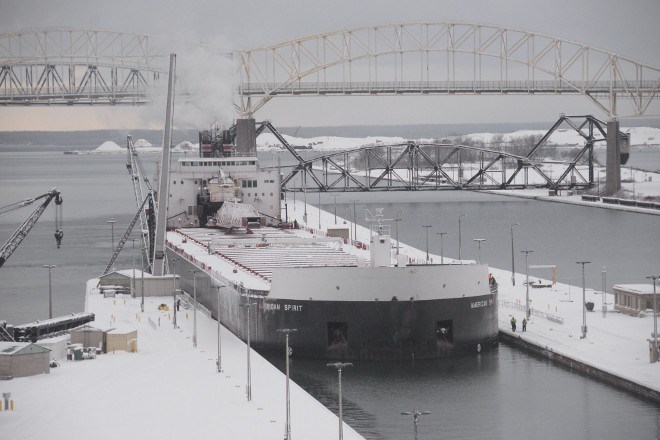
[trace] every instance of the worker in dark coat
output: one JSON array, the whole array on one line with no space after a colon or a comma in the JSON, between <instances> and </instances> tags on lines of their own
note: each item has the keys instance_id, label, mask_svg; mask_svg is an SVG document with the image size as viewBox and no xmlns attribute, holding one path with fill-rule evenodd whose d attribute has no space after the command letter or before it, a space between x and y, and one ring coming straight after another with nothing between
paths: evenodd
<instances>
[{"instance_id":1,"label":"worker in dark coat","mask_svg":"<svg viewBox=\"0 0 660 440\"><path fill-rule=\"evenodd\" d=\"M526 331L526 327L527 323L528 322L526 318L524 318L522 322L522 331L524 332Z\"/></svg>"}]
</instances>

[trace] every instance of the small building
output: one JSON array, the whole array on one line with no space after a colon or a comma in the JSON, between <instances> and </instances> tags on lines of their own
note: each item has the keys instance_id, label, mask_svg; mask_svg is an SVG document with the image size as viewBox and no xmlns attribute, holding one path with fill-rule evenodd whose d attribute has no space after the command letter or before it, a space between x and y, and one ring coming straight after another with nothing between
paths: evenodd
<instances>
[{"instance_id":1,"label":"small building","mask_svg":"<svg viewBox=\"0 0 660 440\"><path fill-rule=\"evenodd\" d=\"M154 276L147 273L143 273L139 270L126 269L128 270L115 271L99 277L99 288L105 296L114 296L115 293L120 294L129 294L133 291L133 297L140 297L144 289L144 296L166 296L171 295L173 289L178 289L180 285L180 277L177 275ZM176 276L176 281L172 278Z\"/></svg>"},{"instance_id":2,"label":"small building","mask_svg":"<svg viewBox=\"0 0 660 440\"><path fill-rule=\"evenodd\" d=\"M67 346L69 342L69 335L63 335L55 337L39 340L38 344L41 346L50 350L50 361L63 360L67 359Z\"/></svg>"},{"instance_id":3,"label":"small building","mask_svg":"<svg viewBox=\"0 0 660 440\"><path fill-rule=\"evenodd\" d=\"M117 350L121 350L129 352L137 352L137 329L130 327L123 327L121 328L116 328L107 332L107 352L111 352Z\"/></svg>"},{"instance_id":4,"label":"small building","mask_svg":"<svg viewBox=\"0 0 660 440\"><path fill-rule=\"evenodd\" d=\"M110 331L110 328L100 328L89 324L85 324L70 331L70 344L80 344L84 347L93 347L100 348L103 352L107 352L106 348L107 344L106 340L108 331Z\"/></svg>"},{"instance_id":5,"label":"small building","mask_svg":"<svg viewBox=\"0 0 660 440\"><path fill-rule=\"evenodd\" d=\"M39 345L29 342L0 342L0 378L9 379L17 377L22 377L31 376L39 374L48 374L50 371L50 350Z\"/></svg>"},{"instance_id":6,"label":"small building","mask_svg":"<svg viewBox=\"0 0 660 440\"><path fill-rule=\"evenodd\" d=\"M653 309L653 284L630 284L628 285L614 285L613 287L615 298L615 310L634 316L639 316L648 310L650 313ZM660 296L658 299L658 309L656 313L660 310Z\"/></svg>"}]
</instances>

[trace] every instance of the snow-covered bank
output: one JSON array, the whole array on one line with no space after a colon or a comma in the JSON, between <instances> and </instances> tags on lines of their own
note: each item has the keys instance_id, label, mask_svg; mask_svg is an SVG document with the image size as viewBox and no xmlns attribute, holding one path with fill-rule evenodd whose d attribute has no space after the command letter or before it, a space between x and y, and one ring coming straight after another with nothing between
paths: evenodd
<instances>
[{"instance_id":1,"label":"snow-covered bank","mask_svg":"<svg viewBox=\"0 0 660 440\"><path fill-rule=\"evenodd\" d=\"M178 317L180 328L174 331L170 312L160 312L157 308L162 302L171 306L171 297L145 298L145 312L140 314L140 300L123 297L105 299L96 293L87 296L87 309L96 313L96 325L107 327L130 325L138 329L138 353L119 352L104 354L92 360L64 361L49 374L0 382L0 391L12 393L16 410L0 413L0 430L3 438L38 439L64 439L86 435L96 439L212 439L277 439L283 437L285 418L285 376L257 353L252 352L252 402L247 402L245 393L246 375L246 345L223 327L222 336L222 373L216 372L217 342L217 323L201 313L197 313L198 333L198 348L192 348L192 309L181 308ZM291 437L303 439L335 439L337 435L337 417L293 382L291 388ZM345 424L344 433L346 440L363 438ZM325 368L325 362L319 361L320 368Z\"/></svg>"}]
</instances>

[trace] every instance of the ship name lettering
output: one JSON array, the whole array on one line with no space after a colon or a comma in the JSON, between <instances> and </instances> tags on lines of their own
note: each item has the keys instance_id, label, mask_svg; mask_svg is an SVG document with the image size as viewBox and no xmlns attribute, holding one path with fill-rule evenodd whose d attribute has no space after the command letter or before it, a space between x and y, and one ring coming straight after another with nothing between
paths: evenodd
<instances>
[{"instance_id":1,"label":"ship name lettering","mask_svg":"<svg viewBox=\"0 0 660 440\"><path fill-rule=\"evenodd\" d=\"M489 305L489 300L484 300L480 301L476 301L471 303L471 308L476 308L485 307Z\"/></svg>"},{"instance_id":2,"label":"ship name lettering","mask_svg":"<svg viewBox=\"0 0 660 440\"><path fill-rule=\"evenodd\" d=\"M293 311L298 312L302 311L303 307L303 305L289 304L285 304L284 306L284 310L287 311Z\"/></svg>"},{"instance_id":3,"label":"ship name lettering","mask_svg":"<svg viewBox=\"0 0 660 440\"><path fill-rule=\"evenodd\" d=\"M280 310L280 304L272 303L265 303L264 305L264 309L267 311L271 311Z\"/></svg>"}]
</instances>

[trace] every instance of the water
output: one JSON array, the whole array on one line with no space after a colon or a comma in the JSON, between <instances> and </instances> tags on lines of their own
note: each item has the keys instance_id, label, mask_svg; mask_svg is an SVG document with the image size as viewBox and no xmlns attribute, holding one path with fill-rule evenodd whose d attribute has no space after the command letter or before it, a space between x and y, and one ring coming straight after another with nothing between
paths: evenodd
<instances>
[{"instance_id":1,"label":"water","mask_svg":"<svg viewBox=\"0 0 660 440\"><path fill-rule=\"evenodd\" d=\"M412 438L412 422L399 413L416 409L433 412L419 419L419 438L558 438L660 438L659 407L502 345L498 350L473 357L427 362L378 364L359 363L344 372L345 415L348 422L369 439ZM346 194L338 196L337 214L346 216L355 198L360 220L363 205L385 208L386 215L393 216L399 208L406 211L399 225L400 240L424 250L426 239L422 225L430 223L429 250L438 254L441 242L435 232L448 232L444 244L447 256L457 256L458 215L467 214L462 222L463 258L476 258L473 238L485 238L481 259L499 268L510 268L510 224L520 222L515 231L516 249L532 249L530 264L558 264L559 279L579 284L580 270L575 261L585 259L593 261L587 268L587 285L600 288L600 265L608 266L608 284L645 282L644 277L657 272L660 255L656 242L660 217L464 192L434 193ZM102 272L110 256L112 238L109 218L115 218L114 237L115 244L137 209L122 156L64 155L60 153L0 153L0 207L45 192L54 186L61 190L64 200L64 237L61 250L55 248L52 207L47 210L27 238L0 270L0 318L16 324L47 318L48 275L42 264L58 264L52 273L54 316L83 310L85 280ZM325 362L293 359L293 378L327 406L336 410L336 372L325 366ZM4 242L35 207L0 217L0 244ZM129 244L116 266L129 268L134 254ZM334 197L326 196L321 201L327 211L334 210ZM142 158L149 169L157 155ZM518 251L516 266L520 272L524 263ZM308 202L317 204L317 194L309 194Z\"/></svg>"},{"instance_id":2,"label":"water","mask_svg":"<svg viewBox=\"0 0 660 440\"><path fill-rule=\"evenodd\" d=\"M412 420L407 416L399 415L403 411L424 410L432 413L420 417L418 427L420 439L482 439L503 440L521 437L537 439L622 439L626 438L653 439L660 435L660 408L537 358L502 345L496 350L476 356L411 363L356 363L342 372L343 412L346 422L368 439L378 440L412 438ZM290 366L292 379L326 406L338 414L337 372L320 361L294 359ZM268 359L282 370L284 361L281 357Z\"/></svg>"},{"instance_id":3,"label":"water","mask_svg":"<svg viewBox=\"0 0 660 440\"><path fill-rule=\"evenodd\" d=\"M656 172L660 172L660 149L657 147L640 146L631 146L629 159L624 168L631 168L647 171ZM595 157L598 162L604 166L606 163L606 153L604 149L595 150ZM630 176L624 169L621 174L622 179L624 180Z\"/></svg>"}]
</instances>

